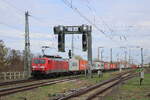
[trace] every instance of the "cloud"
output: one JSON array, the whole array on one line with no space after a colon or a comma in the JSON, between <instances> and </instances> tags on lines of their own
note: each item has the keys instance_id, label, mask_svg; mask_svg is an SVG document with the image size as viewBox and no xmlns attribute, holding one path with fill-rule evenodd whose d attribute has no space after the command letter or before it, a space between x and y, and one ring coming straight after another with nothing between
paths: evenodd
<instances>
[{"instance_id":1,"label":"cloud","mask_svg":"<svg viewBox=\"0 0 150 100\"><path fill-rule=\"evenodd\" d=\"M143 21L139 23L138 22L138 26L143 27L150 27L150 20L145 20L147 21Z\"/></svg>"},{"instance_id":2,"label":"cloud","mask_svg":"<svg viewBox=\"0 0 150 100\"><path fill-rule=\"evenodd\" d=\"M17 8L15 8L10 5L4 1L0 1L0 14L2 15L0 21L16 28L16 30L7 26L0 25L0 36L5 42L9 47L18 49L23 50L24 48L24 22L25 24L24 11L29 10L30 17L29 18L30 31L31 47L31 51L35 53L37 52L41 52L41 46L48 45L56 49L48 49L46 53L53 54L57 53L66 56L67 56L67 53L58 53L57 50L57 37L53 33L53 26L58 25L75 25L90 24L82 18L75 12L70 9L60 0L14 0L13 2L10 0L6 0ZM87 17L93 22L95 16L95 24L101 29L105 31L108 36L112 36L112 40L105 36L99 31L93 27L92 35L93 43L93 54L95 58L97 55L97 46L103 46L107 48L132 45L138 45L142 47L146 47L149 48L149 37L148 37L150 29L150 19L149 21L150 14L147 13L150 9L148 0L136 1L137 0L130 1L132 0L120 0L122 1L116 0L111 1L109 0L101 0L103 1L96 0L92 0L88 3L83 0L73 1L73 4ZM81 38L75 40L75 47L80 48L74 51L78 54L83 54L82 49ZM66 44L67 50L71 48L71 35L66 38ZM123 35L127 36L127 40L122 40L116 35ZM108 26L114 31L111 33L107 26L103 22L107 23ZM86 6L86 5L90 6L91 10ZM105 56L109 56L108 52ZM132 28L127 27L129 26L133 26ZM96 15L92 14L96 12ZM19 8L20 10L15 9ZM144 34L148 34L144 36Z\"/></svg>"},{"instance_id":3,"label":"cloud","mask_svg":"<svg viewBox=\"0 0 150 100\"><path fill-rule=\"evenodd\" d=\"M8 37L15 38L23 38L23 32L15 30L11 30L7 29L9 30L0 30L0 36L3 37L7 37L10 38Z\"/></svg>"}]
</instances>

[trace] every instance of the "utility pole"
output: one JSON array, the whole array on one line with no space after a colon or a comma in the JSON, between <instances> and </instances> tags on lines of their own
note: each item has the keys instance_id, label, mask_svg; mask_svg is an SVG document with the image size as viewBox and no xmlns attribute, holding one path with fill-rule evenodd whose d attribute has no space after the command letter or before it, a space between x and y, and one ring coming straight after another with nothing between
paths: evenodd
<instances>
[{"instance_id":1,"label":"utility pole","mask_svg":"<svg viewBox=\"0 0 150 100\"><path fill-rule=\"evenodd\" d=\"M100 52L99 51L100 47L98 47L98 59L100 62L100 53L99 55Z\"/></svg>"},{"instance_id":2,"label":"utility pole","mask_svg":"<svg viewBox=\"0 0 150 100\"><path fill-rule=\"evenodd\" d=\"M124 57L125 61L125 68L127 64L127 51L125 51L125 59Z\"/></svg>"},{"instance_id":3,"label":"utility pole","mask_svg":"<svg viewBox=\"0 0 150 100\"><path fill-rule=\"evenodd\" d=\"M143 67L143 61L144 63L143 54L143 48L141 48L141 67Z\"/></svg>"},{"instance_id":4,"label":"utility pole","mask_svg":"<svg viewBox=\"0 0 150 100\"><path fill-rule=\"evenodd\" d=\"M29 15L28 11L26 12L25 13L25 49L24 54L25 52L24 59L24 66L25 76L26 78L30 77L31 70L30 69L31 64L30 51L30 44L29 31L29 24L28 19Z\"/></svg>"},{"instance_id":5,"label":"utility pole","mask_svg":"<svg viewBox=\"0 0 150 100\"><path fill-rule=\"evenodd\" d=\"M72 34L72 59L74 56L74 34Z\"/></svg>"},{"instance_id":6,"label":"utility pole","mask_svg":"<svg viewBox=\"0 0 150 100\"><path fill-rule=\"evenodd\" d=\"M103 50L101 50L101 61L103 61Z\"/></svg>"},{"instance_id":7,"label":"utility pole","mask_svg":"<svg viewBox=\"0 0 150 100\"><path fill-rule=\"evenodd\" d=\"M112 64L112 47L110 50L110 61Z\"/></svg>"},{"instance_id":8,"label":"utility pole","mask_svg":"<svg viewBox=\"0 0 150 100\"><path fill-rule=\"evenodd\" d=\"M119 48L123 48L122 49L124 52L124 59L122 60L124 65L124 67L126 67L127 59L127 54L126 47L121 47ZM123 62L123 60L124 60L124 61Z\"/></svg>"},{"instance_id":9,"label":"utility pole","mask_svg":"<svg viewBox=\"0 0 150 100\"><path fill-rule=\"evenodd\" d=\"M100 49L104 47L98 47L98 59L100 61L101 60L102 61L102 53L104 52L101 50L101 57L100 57ZM100 59L101 58L101 59Z\"/></svg>"},{"instance_id":10,"label":"utility pole","mask_svg":"<svg viewBox=\"0 0 150 100\"><path fill-rule=\"evenodd\" d=\"M91 78L92 76L92 65L93 67L92 60L92 36L91 32L88 32L87 36L88 34L88 60L89 70L89 74ZM90 28L91 28L91 27L90 26Z\"/></svg>"},{"instance_id":11,"label":"utility pole","mask_svg":"<svg viewBox=\"0 0 150 100\"><path fill-rule=\"evenodd\" d=\"M131 59L131 49L129 47L129 58L128 63L129 61L129 65L130 67Z\"/></svg>"}]
</instances>

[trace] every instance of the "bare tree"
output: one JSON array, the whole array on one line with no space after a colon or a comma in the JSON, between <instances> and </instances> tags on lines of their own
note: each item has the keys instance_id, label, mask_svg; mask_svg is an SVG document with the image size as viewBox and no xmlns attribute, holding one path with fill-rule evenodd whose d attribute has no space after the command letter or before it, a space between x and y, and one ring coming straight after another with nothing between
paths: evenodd
<instances>
[{"instance_id":1,"label":"bare tree","mask_svg":"<svg viewBox=\"0 0 150 100\"><path fill-rule=\"evenodd\" d=\"M1 39L0 41L0 68L1 70L3 66L4 67L8 65L9 63L8 59L7 61L8 53L8 48L6 48L3 41Z\"/></svg>"},{"instance_id":2,"label":"bare tree","mask_svg":"<svg viewBox=\"0 0 150 100\"><path fill-rule=\"evenodd\" d=\"M23 71L23 57L22 53L18 50L11 49L6 47L3 41L1 39L0 42L0 72L3 71Z\"/></svg>"}]
</instances>

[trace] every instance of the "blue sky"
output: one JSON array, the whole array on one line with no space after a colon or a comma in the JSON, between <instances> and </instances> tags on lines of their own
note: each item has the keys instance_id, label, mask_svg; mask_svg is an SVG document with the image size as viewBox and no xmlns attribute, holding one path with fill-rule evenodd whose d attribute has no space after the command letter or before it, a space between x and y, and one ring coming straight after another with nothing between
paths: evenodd
<instances>
[{"instance_id":1,"label":"blue sky","mask_svg":"<svg viewBox=\"0 0 150 100\"><path fill-rule=\"evenodd\" d=\"M109 38L102 34L97 29L93 27L92 37L93 41L93 58L97 58L97 49L100 45L104 47L104 54L105 60L109 60L109 52L110 48L113 48L113 59L115 60L117 59L116 55L119 53L120 59L123 59L123 54L124 50L122 50L118 47L123 46L128 47L132 47L132 56L136 62L140 62L140 55L139 49L135 49L134 47L139 46L145 48L145 59L147 60L149 56L149 52L150 44L149 46L150 38L150 6L149 8L150 0L72 0L72 4L75 7L93 23L97 25L101 29L102 29ZM50 46L54 49L47 49L46 52L48 54L57 54L65 57L69 54L57 52L57 37L53 33L53 26L58 25L75 25L90 24L62 2L64 0L0 0L0 39L4 40L5 44L11 48L22 50L24 49L24 13L27 9L32 17L29 17L30 29L31 51L36 54L41 53L41 46L46 45ZM87 55L86 52L82 52L81 41L81 36L77 35L75 37L75 54L80 55L86 58ZM66 36L66 51L71 48L71 35ZM67 1L71 2L71 0ZM125 37L126 39L122 38Z\"/></svg>"}]
</instances>

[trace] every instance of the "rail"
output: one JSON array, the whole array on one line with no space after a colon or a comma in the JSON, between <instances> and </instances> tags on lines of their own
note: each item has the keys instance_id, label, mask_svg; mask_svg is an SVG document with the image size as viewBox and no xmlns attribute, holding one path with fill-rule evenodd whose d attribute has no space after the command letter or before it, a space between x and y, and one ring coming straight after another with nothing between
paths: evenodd
<instances>
[{"instance_id":1,"label":"rail","mask_svg":"<svg viewBox=\"0 0 150 100\"><path fill-rule=\"evenodd\" d=\"M19 86L5 88L1 88L0 91L0 97L11 94L23 91L25 91L40 87L44 86L51 85L58 83L70 81L76 80L79 76L74 76L76 77L70 77L62 79L47 80L47 81L42 82L40 81L36 83L27 84Z\"/></svg>"},{"instance_id":2,"label":"rail","mask_svg":"<svg viewBox=\"0 0 150 100\"><path fill-rule=\"evenodd\" d=\"M71 92L73 93L68 93L68 94L61 97L55 98L58 100L64 100L73 99L78 100L76 99L82 98L84 100L91 100L100 94L101 94L113 87L120 84L123 81L127 80L135 76L136 75L138 74L133 71L127 71L129 72L125 72L120 74L115 77L110 79L94 85L89 87L84 88L77 91Z\"/></svg>"}]
</instances>

